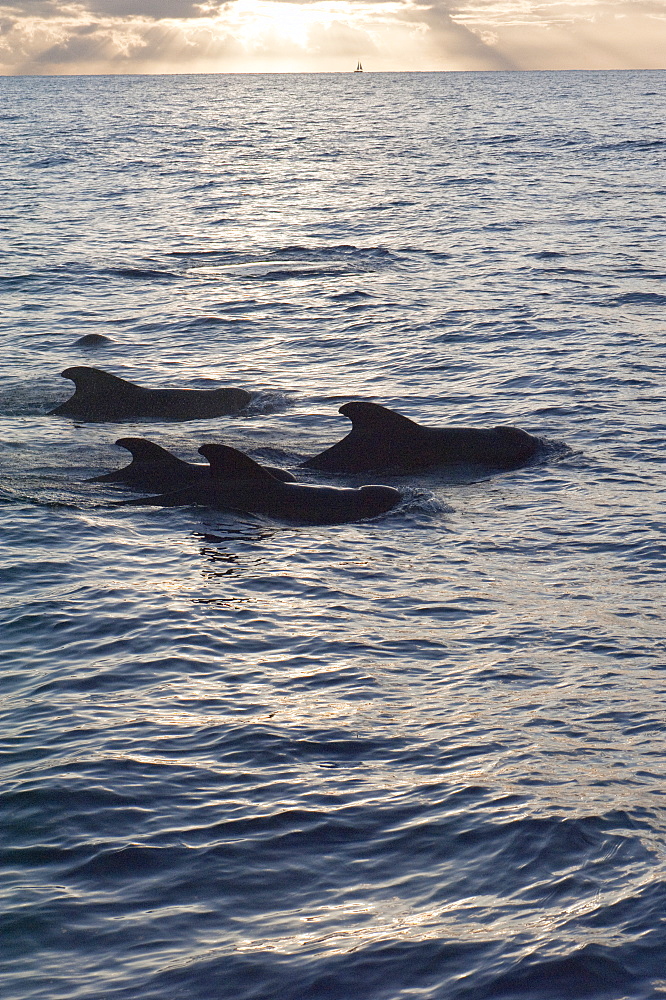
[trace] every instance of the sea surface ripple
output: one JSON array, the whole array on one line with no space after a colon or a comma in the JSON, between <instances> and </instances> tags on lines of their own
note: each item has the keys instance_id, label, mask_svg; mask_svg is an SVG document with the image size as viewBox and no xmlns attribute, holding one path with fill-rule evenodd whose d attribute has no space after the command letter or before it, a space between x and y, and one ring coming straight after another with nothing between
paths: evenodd
<instances>
[{"instance_id":1,"label":"sea surface ripple","mask_svg":"<svg viewBox=\"0 0 666 1000\"><path fill-rule=\"evenodd\" d=\"M601 72L0 78L0 229L4 246L0 284L0 525L2 536L0 663L0 971L3 1000L651 1000L666 996L665 629L664 625L666 424L664 383L666 72ZM298 471L306 483L385 481L405 494L398 508L371 521L315 527L199 507L118 507L134 493L89 479L126 463L116 438L146 436L191 462L204 441L222 441L291 470L347 433L342 402L372 399L430 426L516 424L545 442L538 460L518 470L442 469L408 476L332 477ZM74 364L98 367L145 386L242 386L254 395L241 415L186 422L82 423L47 413L72 392L58 373ZM109 338L92 347L76 343L86 333Z\"/></svg>"}]
</instances>

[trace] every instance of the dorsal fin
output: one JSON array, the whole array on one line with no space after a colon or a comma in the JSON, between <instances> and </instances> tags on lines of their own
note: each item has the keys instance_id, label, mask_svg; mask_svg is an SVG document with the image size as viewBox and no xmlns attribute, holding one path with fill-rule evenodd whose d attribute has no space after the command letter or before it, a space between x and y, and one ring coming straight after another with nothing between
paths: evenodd
<instances>
[{"instance_id":1,"label":"dorsal fin","mask_svg":"<svg viewBox=\"0 0 666 1000\"><path fill-rule=\"evenodd\" d=\"M101 387L120 384L127 386L127 382L119 377L112 374L93 367L83 366L76 366L68 368L61 372L61 376L74 382L76 389L84 390L90 388L98 389Z\"/></svg>"},{"instance_id":2,"label":"dorsal fin","mask_svg":"<svg viewBox=\"0 0 666 1000\"><path fill-rule=\"evenodd\" d=\"M264 468L247 455L231 447L219 444L204 444L197 450L209 461L211 468L211 475L215 478L239 478L252 480L258 483L274 484L280 482Z\"/></svg>"},{"instance_id":3,"label":"dorsal fin","mask_svg":"<svg viewBox=\"0 0 666 1000\"><path fill-rule=\"evenodd\" d=\"M181 460L165 449L158 445L146 439L129 437L116 440L115 444L126 449L131 453L134 460L141 462L165 462L181 464Z\"/></svg>"},{"instance_id":4,"label":"dorsal fin","mask_svg":"<svg viewBox=\"0 0 666 1000\"><path fill-rule=\"evenodd\" d=\"M352 421L353 429L362 431L367 430L375 431L380 430L384 431L413 429L419 425L401 414L373 402L361 401L355 401L343 404L338 411Z\"/></svg>"}]
</instances>

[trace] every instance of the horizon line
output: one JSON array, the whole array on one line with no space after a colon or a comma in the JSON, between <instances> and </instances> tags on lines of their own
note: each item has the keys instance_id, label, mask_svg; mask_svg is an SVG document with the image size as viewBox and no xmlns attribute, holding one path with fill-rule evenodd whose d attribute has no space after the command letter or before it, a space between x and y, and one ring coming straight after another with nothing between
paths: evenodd
<instances>
[{"instance_id":1,"label":"horizon line","mask_svg":"<svg viewBox=\"0 0 666 1000\"><path fill-rule=\"evenodd\" d=\"M0 68L0 78L50 78L57 79L71 77L140 77L191 76L236 76L240 77L255 76L338 76L355 75L355 70L251 70L245 71L231 70L149 72L122 72L78 73L74 72L52 73L37 73L3 72ZM482 75L491 74L570 73L657 73L666 71L666 65L658 67L627 67L605 68L573 67L563 68L525 68L448 69L428 70L409 69L399 70L363 70L363 75L396 75L400 74L427 75L450 74Z\"/></svg>"}]
</instances>

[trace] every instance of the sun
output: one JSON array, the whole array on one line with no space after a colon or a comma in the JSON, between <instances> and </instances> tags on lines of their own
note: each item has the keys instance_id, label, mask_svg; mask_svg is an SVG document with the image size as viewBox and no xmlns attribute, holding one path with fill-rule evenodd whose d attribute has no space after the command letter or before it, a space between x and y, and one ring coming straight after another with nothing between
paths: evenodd
<instances>
[{"instance_id":1,"label":"sun","mask_svg":"<svg viewBox=\"0 0 666 1000\"><path fill-rule=\"evenodd\" d=\"M248 50L262 48L265 42L286 42L295 47L306 49L311 28L318 13L296 4L269 0L239 0L225 11L225 21L227 26L237 25L239 42Z\"/></svg>"},{"instance_id":2,"label":"sun","mask_svg":"<svg viewBox=\"0 0 666 1000\"><path fill-rule=\"evenodd\" d=\"M282 44L307 51L312 32L319 27L327 27L338 18L346 18L348 5L344 2L322 2L305 5L274 0L239 0L224 7L223 18L225 27L233 30L236 38L246 51L251 52Z\"/></svg>"}]
</instances>

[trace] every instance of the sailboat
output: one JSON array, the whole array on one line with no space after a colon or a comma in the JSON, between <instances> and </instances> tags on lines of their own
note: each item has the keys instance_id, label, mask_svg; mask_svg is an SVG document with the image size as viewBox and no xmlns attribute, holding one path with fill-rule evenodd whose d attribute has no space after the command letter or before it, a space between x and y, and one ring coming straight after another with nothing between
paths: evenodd
<instances>
[{"instance_id":1,"label":"sailboat","mask_svg":"<svg viewBox=\"0 0 666 1000\"><path fill-rule=\"evenodd\" d=\"M359 59L356 69L353 71L356 73L363 72L361 61Z\"/></svg>"}]
</instances>

